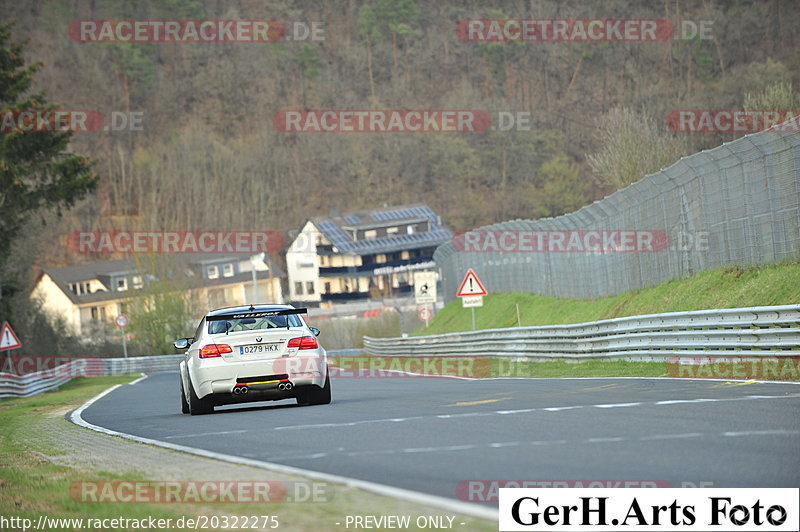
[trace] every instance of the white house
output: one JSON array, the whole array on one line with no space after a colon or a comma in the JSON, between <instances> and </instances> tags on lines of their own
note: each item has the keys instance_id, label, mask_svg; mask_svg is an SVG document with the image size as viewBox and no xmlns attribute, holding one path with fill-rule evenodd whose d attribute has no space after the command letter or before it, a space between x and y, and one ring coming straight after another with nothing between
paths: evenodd
<instances>
[{"instance_id":1,"label":"white house","mask_svg":"<svg viewBox=\"0 0 800 532\"><path fill-rule=\"evenodd\" d=\"M290 301L302 303L318 303L323 306L338 302L411 294L413 287L413 271L438 271L432 257L436 247L452 238L452 233L441 225L441 219L424 203L354 212L328 217L314 217L308 220L288 248L286 258Z\"/></svg>"},{"instance_id":2,"label":"white house","mask_svg":"<svg viewBox=\"0 0 800 532\"><path fill-rule=\"evenodd\" d=\"M70 333L79 335L110 327L116 315L127 313L132 299L142 294L147 284L157 279L151 269L132 259L128 259L44 269L37 280L31 297L41 302L46 313L62 318ZM254 302L283 303L281 281L286 275L271 260L250 262L250 255L190 254L168 263L168 268L162 264L163 276L181 280L181 285L187 287L193 308L198 316L211 309ZM254 293L253 274L255 268L257 294Z\"/></svg>"}]
</instances>

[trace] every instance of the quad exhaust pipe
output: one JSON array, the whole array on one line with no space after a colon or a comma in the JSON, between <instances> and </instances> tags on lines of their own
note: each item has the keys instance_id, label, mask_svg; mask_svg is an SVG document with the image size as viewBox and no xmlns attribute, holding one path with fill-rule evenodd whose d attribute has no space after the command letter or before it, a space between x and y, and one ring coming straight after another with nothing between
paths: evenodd
<instances>
[{"instance_id":1,"label":"quad exhaust pipe","mask_svg":"<svg viewBox=\"0 0 800 532\"><path fill-rule=\"evenodd\" d=\"M238 385L233 388L233 392L235 395L246 394L248 393L248 386L244 385ZM287 391L292 390L294 386L292 382L279 382L277 389L283 391Z\"/></svg>"}]
</instances>

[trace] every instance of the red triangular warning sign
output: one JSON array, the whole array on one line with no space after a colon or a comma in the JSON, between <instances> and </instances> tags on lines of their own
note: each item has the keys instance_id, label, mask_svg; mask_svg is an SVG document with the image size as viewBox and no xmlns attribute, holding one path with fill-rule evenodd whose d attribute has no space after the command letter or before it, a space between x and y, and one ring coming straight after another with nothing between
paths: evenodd
<instances>
[{"instance_id":1,"label":"red triangular warning sign","mask_svg":"<svg viewBox=\"0 0 800 532\"><path fill-rule=\"evenodd\" d=\"M488 295L488 293L483 286L475 272L470 268L467 272L456 295L457 297L470 296L481 296Z\"/></svg>"},{"instance_id":2,"label":"red triangular warning sign","mask_svg":"<svg viewBox=\"0 0 800 532\"><path fill-rule=\"evenodd\" d=\"M0 351L4 350L18 348L23 346L13 331L11 327L8 322L4 322L2 328L0 331Z\"/></svg>"}]
</instances>

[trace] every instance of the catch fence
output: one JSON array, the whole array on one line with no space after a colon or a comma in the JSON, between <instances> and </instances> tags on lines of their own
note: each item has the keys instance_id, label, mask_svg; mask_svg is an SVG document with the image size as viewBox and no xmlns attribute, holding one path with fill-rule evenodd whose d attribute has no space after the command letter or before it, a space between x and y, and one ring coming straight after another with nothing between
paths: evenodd
<instances>
[{"instance_id":1,"label":"catch fence","mask_svg":"<svg viewBox=\"0 0 800 532\"><path fill-rule=\"evenodd\" d=\"M713 149L682 158L678 162L578 211L558 217L538 220L516 220L483 227L470 234L491 233L492 241L476 250L475 246L464 245L463 235L437 248L434 258L442 270L443 294L446 300L453 300L467 269L473 268L489 292L526 292L565 298L590 298L612 295L657 284L670 279L687 277L701 271L727 265L749 266L797 257L800 253L800 134L767 130L746 136ZM664 249L653 251L598 251L550 252L530 251L513 245L522 235L531 240L537 234L616 231L620 230L644 231L665 235L668 240ZM493 244L505 235L512 244L510 249Z\"/></svg>"}]
</instances>

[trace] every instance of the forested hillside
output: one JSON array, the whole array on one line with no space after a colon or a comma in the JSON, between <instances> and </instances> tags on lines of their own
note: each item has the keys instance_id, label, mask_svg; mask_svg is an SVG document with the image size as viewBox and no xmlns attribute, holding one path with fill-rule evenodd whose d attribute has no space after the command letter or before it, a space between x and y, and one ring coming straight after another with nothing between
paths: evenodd
<instances>
[{"instance_id":1,"label":"forested hillside","mask_svg":"<svg viewBox=\"0 0 800 532\"><path fill-rule=\"evenodd\" d=\"M225 229L293 230L310 216L389 203L427 202L454 231L514 218L536 218L568 212L626 185L593 173L587 156L600 153L623 120L619 107L644 129L632 147L656 154L643 169L652 171L682 156L742 135L670 133L664 120L675 109L741 109L748 94L753 98L778 82L797 82L800 54L795 26L799 6L792 0L655 0L425 1L421 0L275 1L114 0L0 2L4 20L15 20L14 40L28 39L26 61L42 61L35 88L65 108L142 114L142 130L74 134L71 150L93 157L100 184L94 194L45 229L49 244L35 251L38 263L53 265L97 258L71 255L62 242L72 230L149 229L188 230ZM272 126L275 112L288 109L478 109L488 111L495 121L499 112L530 112L531 130L465 133L283 133ZM77 19L265 19L323 25L325 39L268 43L81 43L69 38L68 25ZM458 21L469 18L591 18L661 18L680 26L681 21L713 21L711 38L676 38L661 42L464 42L455 34Z\"/></svg>"}]
</instances>

